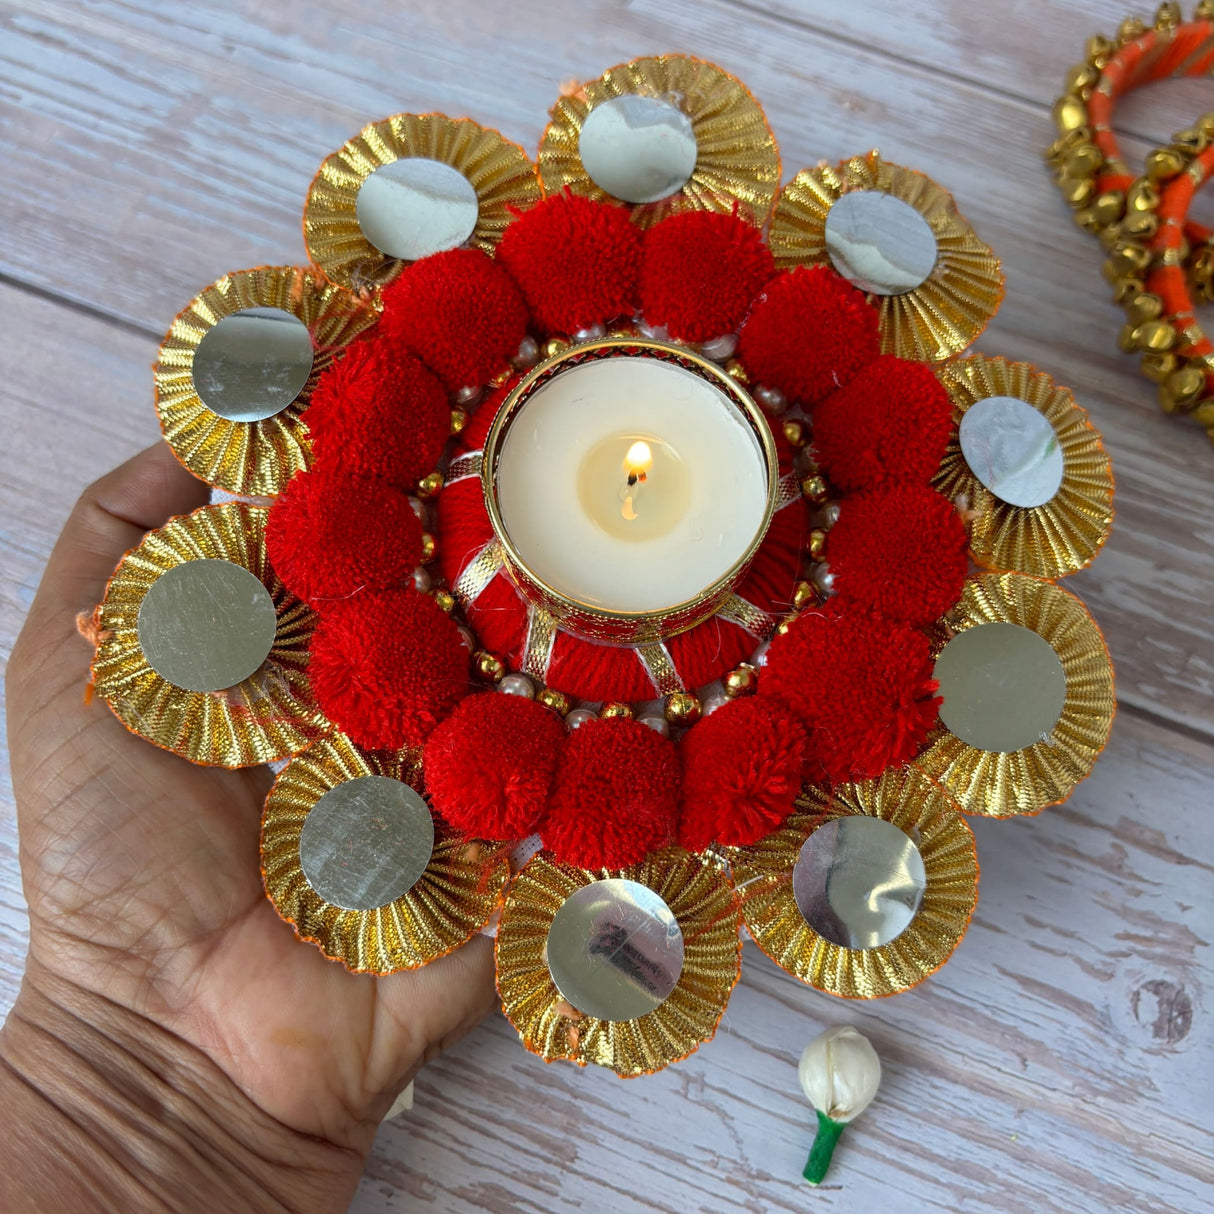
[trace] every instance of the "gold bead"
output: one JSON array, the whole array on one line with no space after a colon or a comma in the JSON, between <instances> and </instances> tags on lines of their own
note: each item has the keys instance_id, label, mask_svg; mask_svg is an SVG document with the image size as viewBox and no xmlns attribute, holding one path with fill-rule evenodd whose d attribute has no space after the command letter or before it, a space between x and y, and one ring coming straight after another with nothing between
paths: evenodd
<instances>
[{"instance_id":1,"label":"gold bead","mask_svg":"<svg viewBox=\"0 0 1214 1214\"><path fill-rule=\"evenodd\" d=\"M1074 95L1068 94L1058 99L1054 104L1052 112L1053 119L1059 131L1064 134L1088 125L1088 118L1087 109L1082 100Z\"/></svg>"},{"instance_id":2,"label":"gold bead","mask_svg":"<svg viewBox=\"0 0 1214 1214\"><path fill-rule=\"evenodd\" d=\"M1107 251L1112 249L1120 241L1119 225L1114 224L1099 230L1096 234L1098 239L1102 247Z\"/></svg>"},{"instance_id":3,"label":"gold bead","mask_svg":"<svg viewBox=\"0 0 1214 1214\"><path fill-rule=\"evenodd\" d=\"M1126 211L1134 211L1153 210L1157 208L1159 203L1159 191L1151 182L1140 178L1131 185L1126 195Z\"/></svg>"},{"instance_id":4,"label":"gold bead","mask_svg":"<svg viewBox=\"0 0 1214 1214\"><path fill-rule=\"evenodd\" d=\"M789 444L795 448L802 448L807 445L809 437L807 429L803 422L795 419L783 421L783 433Z\"/></svg>"},{"instance_id":5,"label":"gold bead","mask_svg":"<svg viewBox=\"0 0 1214 1214\"><path fill-rule=\"evenodd\" d=\"M514 376L515 372L512 366L507 365L489 380L489 385L494 388L501 388Z\"/></svg>"},{"instance_id":6,"label":"gold bead","mask_svg":"<svg viewBox=\"0 0 1214 1214\"><path fill-rule=\"evenodd\" d=\"M812 501L817 502L825 501L829 495L829 488L825 480L822 476L815 474L803 479L800 486L803 496Z\"/></svg>"},{"instance_id":7,"label":"gold bead","mask_svg":"<svg viewBox=\"0 0 1214 1214\"><path fill-rule=\"evenodd\" d=\"M600 719L633 719L634 715L632 708L627 704L619 702L608 702L603 705L599 713Z\"/></svg>"},{"instance_id":8,"label":"gold bead","mask_svg":"<svg viewBox=\"0 0 1214 1214\"><path fill-rule=\"evenodd\" d=\"M799 611L812 604L817 603L817 594L811 583L803 580L798 582L794 590L792 601L794 608Z\"/></svg>"},{"instance_id":9,"label":"gold bead","mask_svg":"<svg viewBox=\"0 0 1214 1214\"><path fill-rule=\"evenodd\" d=\"M536 700L558 714L559 716L564 717L570 709L570 700L565 694L550 688L544 688L536 693Z\"/></svg>"},{"instance_id":10,"label":"gold bead","mask_svg":"<svg viewBox=\"0 0 1214 1214\"><path fill-rule=\"evenodd\" d=\"M1132 353L1136 351L1137 347L1135 339L1135 326L1127 323L1120 328L1117 338L1117 347L1124 353Z\"/></svg>"},{"instance_id":11,"label":"gold bead","mask_svg":"<svg viewBox=\"0 0 1214 1214\"><path fill-rule=\"evenodd\" d=\"M457 435L461 433L467 424L469 418L468 414L465 410L457 408L452 410L451 415L450 430L450 434Z\"/></svg>"},{"instance_id":12,"label":"gold bead","mask_svg":"<svg viewBox=\"0 0 1214 1214\"><path fill-rule=\"evenodd\" d=\"M1214 0L1199 0L1195 6L1193 16L1195 21L1210 21L1214 20Z\"/></svg>"},{"instance_id":13,"label":"gold bead","mask_svg":"<svg viewBox=\"0 0 1214 1214\"><path fill-rule=\"evenodd\" d=\"M1208 428L1214 427L1214 401L1207 401L1197 406L1193 411L1193 416L1201 426Z\"/></svg>"},{"instance_id":14,"label":"gold bead","mask_svg":"<svg viewBox=\"0 0 1214 1214\"><path fill-rule=\"evenodd\" d=\"M417 489L418 497L429 498L436 496L442 489L444 482L442 474L436 471L429 474L420 481Z\"/></svg>"},{"instance_id":15,"label":"gold bead","mask_svg":"<svg viewBox=\"0 0 1214 1214\"><path fill-rule=\"evenodd\" d=\"M436 590L433 594L433 598L435 603L444 613L449 614L454 610L456 603L454 596L448 591L444 590Z\"/></svg>"},{"instance_id":16,"label":"gold bead","mask_svg":"<svg viewBox=\"0 0 1214 1214\"><path fill-rule=\"evenodd\" d=\"M1098 68L1103 67L1108 58L1116 48L1112 40L1100 34L1089 36L1085 43L1085 55L1089 63Z\"/></svg>"},{"instance_id":17,"label":"gold bead","mask_svg":"<svg viewBox=\"0 0 1214 1214\"><path fill-rule=\"evenodd\" d=\"M570 348L571 342L564 336L557 335L546 338L541 347L542 358L548 359L562 353Z\"/></svg>"},{"instance_id":18,"label":"gold bead","mask_svg":"<svg viewBox=\"0 0 1214 1214\"><path fill-rule=\"evenodd\" d=\"M487 682L497 683L504 677L505 671L504 663L494 655L482 650L476 652L473 656L474 669L478 677Z\"/></svg>"},{"instance_id":19,"label":"gold bead","mask_svg":"<svg viewBox=\"0 0 1214 1214\"><path fill-rule=\"evenodd\" d=\"M1090 177L1078 178L1063 176L1059 183L1065 201L1073 208L1084 207L1091 199L1095 190L1094 182Z\"/></svg>"},{"instance_id":20,"label":"gold bead","mask_svg":"<svg viewBox=\"0 0 1214 1214\"><path fill-rule=\"evenodd\" d=\"M1106 275L1116 278L1132 274L1140 274L1149 267L1151 260L1151 253L1145 246L1130 241L1118 240L1110 250L1108 258L1105 263Z\"/></svg>"},{"instance_id":21,"label":"gold bead","mask_svg":"<svg viewBox=\"0 0 1214 1214\"><path fill-rule=\"evenodd\" d=\"M744 366L737 358L730 358L724 365L725 372L736 382L744 386L748 385L750 381L749 375Z\"/></svg>"},{"instance_id":22,"label":"gold bead","mask_svg":"<svg viewBox=\"0 0 1214 1214\"><path fill-rule=\"evenodd\" d=\"M1204 394L1207 380L1204 372L1197 367L1190 365L1175 371L1168 377L1166 382L1169 393L1181 408L1192 406Z\"/></svg>"},{"instance_id":23,"label":"gold bead","mask_svg":"<svg viewBox=\"0 0 1214 1214\"><path fill-rule=\"evenodd\" d=\"M1096 232L1103 226L1098 217L1095 205L1090 205L1075 211L1072 216L1077 225L1086 231Z\"/></svg>"},{"instance_id":24,"label":"gold bead","mask_svg":"<svg viewBox=\"0 0 1214 1214\"><path fill-rule=\"evenodd\" d=\"M1141 36L1148 31L1144 22L1136 16L1131 16L1124 19L1118 27L1117 36L1118 46L1123 46Z\"/></svg>"},{"instance_id":25,"label":"gold bead","mask_svg":"<svg viewBox=\"0 0 1214 1214\"><path fill-rule=\"evenodd\" d=\"M1148 378L1159 384L1164 383L1179 367L1179 358L1172 352L1145 352L1140 359L1140 365L1143 372Z\"/></svg>"},{"instance_id":26,"label":"gold bead","mask_svg":"<svg viewBox=\"0 0 1214 1214\"><path fill-rule=\"evenodd\" d=\"M1159 352L1171 349L1177 341L1176 329L1168 321L1158 319L1145 322L1136 328L1133 335L1137 349Z\"/></svg>"},{"instance_id":27,"label":"gold bead","mask_svg":"<svg viewBox=\"0 0 1214 1214\"><path fill-rule=\"evenodd\" d=\"M1196 126L1192 126L1178 131L1172 136L1172 142L1175 147L1191 155L1195 155L1203 151L1210 145L1209 133Z\"/></svg>"},{"instance_id":28,"label":"gold bead","mask_svg":"<svg viewBox=\"0 0 1214 1214\"><path fill-rule=\"evenodd\" d=\"M1172 148L1159 148L1149 153L1145 162L1145 174L1153 182L1166 180L1176 176L1186 168L1186 160L1182 153Z\"/></svg>"},{"instance_id":29,"label":"gold bead","mask_svg":"<svg viewBox=\"0 0 1214 1214\"><path fill-rule=\"evenodd\" d=\"M691 725L698 721L702 711L700 702L695 695L685 692L679 692L670 695L666 701L664 711L665 718L670 724Z\"/></svg>"},{"instance_id":30,"label":"gold bead","mask_svg":"<svg viewBox=\"0 0 1214 1214\"><path fill-rule=\"evenodd\" d=\"M1144 292L1144 283L1140 278L1127 277L1114 279L1113 299L1115 303L1126 305L1131 299Z\"/></svg>"},{"instance_id":31,"label":"gold bead","mask_svg":"<svg viewBox=\"0 0 1214 1214\"><path fill-rule=\"evenodd\" d=\"M609 326L609 335L612 337L636 337L640 336L640 331L636 324L630 321L616 321Z\"/></svg>"},{"instance_id":32,"label":"gold bead","mask_svg":"<svg viewBox=\"0 0 1214 1214\"><path fill-rule=\"evenodd\" d=\"M811 531L809 539L809 552L812 559L818 561L822 559L825 548L827 534L825 530L820 528L816 528Z\"/></svg>"},{"instance_id":33,"label":"gold bead","mask_svg":"<svg viewBox=\"0 0 1214 1214\"><path fill-rule=\"evenodd\" d=\"M1054 163L1058 163L1065 158L1068 153L1080 144L1088 141L1090 133L1085 126L1059 135L1047 148L1045 154L1046 159Z\"/></svg>"},{"instance_id":34,"label":"gold bead","mask_svg":"<svg viewBox=\"0 0 1214 1214\"><path fill-rule=\"evenodd\" d=\"M1136 324L1155 319L1161 315L1163 310L1163 300L1157 295L1152 293L1144 292L1135 296L1126 306L1129 320Z\"/></svg>"},{"instance_id":35,"label":"gold bead","mask_svg":"<svg viewBox=\"0 0 1214 1214\"><path fill-rule=\"evenodd\" d=\"M1092 209L1100 226L1105 226L1115 223L1120 220L1125 211L1126 205L1126 196L1123 191L1115 190L1103 194L1092 202Z\"/></svg>"},{"instance_id":36,"label":"gold bead","mask_svg":"<svg viewBox=\"0 0 1214 1214\"><path fill-rule=\"evenodd\" d=\"M1161 4L1156 12L1154 24L1156 29L1160 31L1172 31L1183 22L1183 15L1180 4L1170 0Z\"/></svg>"},{"instance_id":37,"label":"gold bead","mask_svg":"<svg viewBox=\"0 0 1214 1214\"><path fill-rule=\"evenodd\" d=\"M427 563L435 558L437 547L437 543L435 538L432 534L423 532L421 539L422 553L422 562Z\"/></svg>"},{"instance_id":38,"label":"gold bead","mask_svg":"<svg viewBox=\"0 0 1214 1214\"><path fill-rule=\"evenodd\" d=\"M1089 177L1099 169L1104 161L1104 156L1096 145L1089 143L1081 143L1066 156L1064 162L1064 171L1069 177L1076 178Z\"/></svg>"},{"instance_id":39,"label":"gold bead","mask_svg":"<svg viewBox=\"0 0 1214 1214\"><path fill-rule=\"evenodd\" d=\"M727 696L733 698L754 692L757 686L757 673L754 667L747 664L742 664L724 676L723 683L724 691Z\"/></svg>"},{"instance_id":40,"label":"gold bead","mask_svg":"<svg viewBox=\"0 0 1214 1214\"><path fill-rule=\"evenodd\" d=\"M1149 211L1135 212L1125 217L1120 226L1121 233L1138 240L1148 239L1155 235L1159 227L1159 219L1157 213Z\"/></svg>"},{"instance_id":41,"label":"gold bead","mask_svg":"<svg viewBox=\"0 0 1214 1214\"><path fill-rule=\"evenodd\" d=\"M1066 93L1083 96L1099 79L1099 73L1087 63L1081 63L1072 67L1067 73L1065 78L1064 89Z\"/></svg>"},{"instance_id":42,"label":"gold bead","mask_svg":"<svg viewBox=\"0 0 1214 1214\"><path fill-rule=\"evenodd\" d=\"M796 616L791 616L783 619L778 623L774 631L776 635L782 636L787 634L791 628Z\"/></svg>"}]
</instances>

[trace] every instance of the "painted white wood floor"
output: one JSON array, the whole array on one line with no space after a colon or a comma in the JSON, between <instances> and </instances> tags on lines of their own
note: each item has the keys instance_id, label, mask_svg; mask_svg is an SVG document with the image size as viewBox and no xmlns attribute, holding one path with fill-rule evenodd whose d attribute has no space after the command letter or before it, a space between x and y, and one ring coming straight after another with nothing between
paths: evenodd
<instances>
[{"instance_id":1,"label":"painted white wood floor","mask_svg":"<svg viewBox=\"0 0 1214 1214\"><path fill-rule=\"evenodd\" d=\"M534 1060L496 1017L420 1076L415 1109L383 1128L354 1210L536 1212L847 1210L1194 1214L1214 1207L1211 1124L1214 1053L1209 1012L1214 858L1214 448L1156 411L1151 388L1112 344L1121 316L1106 300L1096 243L1074 228L1041 163L1051 100L1089 33L1113 30L1127 10L1100 0L964 3L957 0L584 0L577 6L518 0L508 6L462 0L241 2L170 6L150 0L0 3L0 661L7 657L55 535L81 485L155 437L149 365L170 318L199 288L227 270L302 259L298 213L317 163L366 122L403 109L468 114L533 148L561 84L639 54L685 50L716 61L745 80L762 100L782 145L786 172L878 146L887 157L936 175L1006 262L1009 298L978 348L1034 362L1073 388L1104 431L1118 477L1118 526L1095 568L1072 581L1108 632L1122 708L1106 755L1069 803L1034 820L977 823L982 897L971 931L948 966L917 991L872 1005L839 1003L799 985L747 946L743 977L716 1040L667 1073L633 1082ZM880 1098L842 1141L828 1185L812 1194L799 1179L811 1123L797 1086L794 1061L810 1036L834 1021L855 1023L874 1039L887 1072ZM14 997L26 944L11 789L0 786L0 1012ZM1204 81L1167 85L1127 101L1118 119L1135 154L1214 105L1214 86Z\"/></svg>"}]
</instances>

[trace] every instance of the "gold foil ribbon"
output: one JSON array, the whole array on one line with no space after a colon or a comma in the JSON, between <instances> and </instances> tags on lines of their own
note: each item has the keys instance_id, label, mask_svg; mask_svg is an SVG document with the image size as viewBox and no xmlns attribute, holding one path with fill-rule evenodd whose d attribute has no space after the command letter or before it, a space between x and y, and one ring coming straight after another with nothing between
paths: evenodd
<instances>
[{"instance_id":1,"label":"gold foil ribbon","mask_svg":"<svg viewBox=\"0 0 1214 1214\"><path fill-rule=\"evenodd\" d=\"M636 646L636 652L654 685L658 695L663 696L683 691L685 686L664 643L656 643Z\"/></svg>"},{"instance_id":2,"label":"gold foil ribbon","mask_svg":"<svg viewBox=\"0 0 1214 1214\"><path fill-rule=\"evenodd\" d=\"M720 618L739 626L752 635L759 638L766 637L776 626L776 618L749 601L736 594L731 594L724 602L717 614Z\"/></svg>"},{"instance_id":3,"label":"gold foil ribbon","mask_svg":"<svg viewBox=\"0 0 1214 1214\"><path fill-rule=\"evenodd\" d=\"M846 192L871 189L891 194L917 209L930 226L938 244L935 270L920 286L906 293L873 298L879 312L882 351L915 361L941 362L963 351L977 338L999 307L1005 288L999 260L958 212L951 194L923 174L883 161L876 151L834 165L802 170L780 193L771 223L769 243L778 267L787 268L803 264L832 264L825 243L825 221L830 208Z\"/></svg>"},{"instance_id":4,"label":"gold foil ribbon","mask_svg":"<svg viewBox=\"0 0 1214 1214\"><path fill-rule=\"evenodd\" d=\"M282 492L290 478L309 465L308 430L302 418L318 378L353 339L377 320L377 309L325 281L310 268L268 267L229 273L201 292L174 320L161 345L154 376L156 410L165 439L184 466L211 485L240 496L274 496ZM193 381L193 361L202 338L224 317L253 306L280 308L297 317L309 328L314 348L312 372L298 398L279 413L258 422L237 422L214 413L203 404Z\"/></svg>"},{"instance_id":5,"label":"gold foil ribbon","mask_svg":"<svg viewBox=\"0 0 1214 1214\"><path fill-rule=\"evenodd\" d=\"M481 476L482 454L480 450L458 456L450 462L444 481L444 487L461 480Z\"/></svg>"},{"instance_id":6,"label":"gold foil ribbon","mask_svg":"<svg viewBox=\"0 0 1214 1214\"><path fill-rule=\"evenodd\" d=\"M559 863L542 851L519 872L504 905L496 939L497 984L504 1011L527 1049L549 1061L560 1058L607 1067L623 1078L652 1073L690 1054L714 1034L740 972L741 943L738 933L738 904L733 890L719 869L676 847L650 855L640 864L621 870L586 870ZM678 984L670 996L654 1011L631 1021L610 1022L580 1015L563 1000L544 961L547 937L554 915L572 891L601 878L619 877L643 883L661 896L677 920L684 939L684 961Z\"/></svg>"},{"instance_id":7,"label":"gold foil ribbon","mask_svg":"<svg viewBox=\"0 0 1214 1214\"><path fill-rule=\"evenodd\" d=\"M522 148L472 121L435 114L398 114L370 125L324 160L310 186L304 212L304 236L309 255L331 281L352 289L376 289L393 280L408 263L386 255L365 239L355 213L359 188L375 169L403 158L422 157L440 161L459 171L475 190L479 206L476 226L468 243L491 254L516 209L523 210L537 202L541 195L535 167Z\"/></svg>"},{"instance_id":8,"label":"gold foil ribbon","mask_svg":"<svg viewBox=\"0 0 1214 1214\"><path fill-rule=\"evenodd\" d=\"M504 553L498 540L492 538L479 552L460 574L452 588L452 592L459 601L465 605L474 601L504 566Z\"/></svg>"},{"instance_id":9,"label":"gold foil ribbon","mask_svg":"<svg viewBox=\"0 0 1214 1214\"><path fill-rule=\"evenodd\" d=\"M1061 488L1049 502L1034 508L1015 507L1001 500L982 485L964 459L956 426L934 485L950 499L964 495L973 514L969 547L976 562L984 567L1052 578L1075 572L1090 563L1110 533L1113 517L1113 478L1109 459L1085 411L1076 404L1070 392L1030 365L974 355L939 368L937 374L952 399L956 425L972 405L991 396L1012 396L1026 401L1041 412L1054 429L1064 459Z\"/></svg>"},{"instance_id":10,"label":"gold foil ribbon","mask_svg":"<svg viewBox=\"0 0 1214 1214\"><path fill-rule=\"evenodd\" d=\"M1115 710L1112 664L1102 634L1081 601L1052 583L1015 573L981 575L967 582L959 605L945 618L952 629L961 630L990 622L1006 622L1030 628L1047 641L1059 657L1067 680L1062 712L1048 738L1016 752L986 752L970 746L940 725L914 765L949 789L967 813L996 817L1035 813L1066 798L1076 784L1090 773L1096 758L1107 742Z\"/></svg>"},{"instance_id":11,"label":"gold foil ribbon","mask_svg":"<svg viewBox=\"0 0 1214 1214\"><path fill-rule=\"evenodd\" d=\"M137 547L124 557L112 576L95 619L102 636L92 667L95 689L129 730L196 763L234 768L264 764L296 753L333 728L315 704L307 677L308 649L316 614L287 591L267 564L263 540L267 509L238 502L206 506L148 533ZM227 559L251 571L269 590L279 619L274 644L262 668L237 686L217 693L189 692L166 681L148 663L139 644L137 623L144 595L162 572L193 559Z\"/></svg>"},{"instance_id":12,"label":"gold foil ribbon","mask_svg":"<svg viewBox=\"0 0 1214 1214\"><path fill-rule=\"evenodd\" d=\"M403 780L417 788L420 782L420 755L408 752L363 752L343 735L335 733L296 757L279 775L266 801L261 834L261 864L266 891L280 916L292 925L300 938L316 944L329 959L341 961L351 971L382 975L427 964L461 946L485 926L498 905L510 871L507 855L476 841L467 841L449 831L437 819L434 851L424 874L407 894L382 907L367 911L348 910L325 902L308 882L300 864L300 836L308 813L328 790L348 780L373 775Z\"/></svg>"},{"instance_id":13,"label":"gold foil ribbon","mask_svg":"<svg viewBox=\"0 0 1214 1214\"><path fill-rule=\"evenodd\" d=\"M800 500L801 496L800 479L793 473L789 473L779 479L777 486L775 505L775 512L778 512L794 502Z\"/></svg>"},{"instance_id":14,"label":"gold foil ribbon","mask_svg":"<svg viewBox=\"0 0 1214 1214\"><path fill-rule=\"evenodd\" d=\"M689 117L697 145L695 169L682 190L670 199L631 207L634 220L647 227L678 208L693 208L728 213L740 202L742 215L759 227L767 220L780 179L779 148L758 102L741 82L711 63L685 56L672 55L636 59L609 69L599 78L556 100L539 148L538 163L545 192L553 195L568 186L574 193L597 199L610 198L587 174L578 152L582 126L593 106L622 95L641 95L672 101Z\"/></svg>"},{"instance_id":15,"label":"gold foil ribbon","mask_svg":"<svg viewBox=\"0 0 1214 1214\"><path fill-rule=\"evenodd\" d=\"M558 628L556 619L541 606L532 605L529 610L528 630L525 640L522 667L523 673L541 681L546 681L548 669Z\"/></svg>"},{"instance_id":16,"label":"gold foil ribbon","mask_svg":"<svg viewBox=\"0 0 1214 1214\"><path fill-rule=\"evenodd\" d=\"M977 900L978 865L973 834L952 797L914 768L892 769L876 780L838 786L832 791L807 785L798 799L796 811L781 828L758 843L732 852L733 879L741 900L743 921L757 945L787 972L821 991L848 998L877 998L903 991L923 981L947 960L964 935ZM920 908L904 932L887 944L873 949L848 949L818 936L802 916L793 894L793 869L807 836L829 819L864 813L891 823L913 838L925 866L926 886Z\"/></svg>"}]
</instances>

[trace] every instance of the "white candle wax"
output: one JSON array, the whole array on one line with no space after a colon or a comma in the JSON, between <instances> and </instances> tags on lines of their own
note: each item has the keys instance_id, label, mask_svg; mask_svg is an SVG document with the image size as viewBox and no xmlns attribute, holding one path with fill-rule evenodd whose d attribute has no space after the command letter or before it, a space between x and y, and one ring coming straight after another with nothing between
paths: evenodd
<instances>
[{"instance_id":1,"label":"white candle wax","mask_svg":"<svg viewBox=\"0 0 1214 1214\"><path fill-rule=\"evenodd\" d=\"M503 441L495 473L502 524L522 561L539 580L568 597L610 612L654 613L693 599L732 570L750 546L765 519L768 487L765 457L755 434L727 394L693 372L659 359L639 355L610 357L569 367L536 389L522 405Z\"/></svg>"}]
</instances>

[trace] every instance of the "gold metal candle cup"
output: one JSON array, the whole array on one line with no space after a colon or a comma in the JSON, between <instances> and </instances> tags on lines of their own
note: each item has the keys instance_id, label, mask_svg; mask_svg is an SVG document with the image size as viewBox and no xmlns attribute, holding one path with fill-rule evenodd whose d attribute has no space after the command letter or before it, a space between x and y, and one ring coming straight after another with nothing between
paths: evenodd
<instances>
[{"instance_id":1,"label":"gold metal candle cup","mask_svg":"<svg viewBox=\"0 0 1214 1214\"><path fill-rule=\"evenodd\" d=\"M485 443L481 475L486 506L493 529L500 544L508 574L527 599L550 614L560 627L591 640L626 645L653 643L683 632L711 617L740 582L765 537L776 508L779 473L776 445L763 414L745 390L718 366L678 346L626 336L574 345L536 366L517 385L500 408ZM720 390L744 418L759 443L766 470L766 503L762 520L744 553L733 566L694 597L653 612L614 611L579 600L551 586L530 569L513 542L503 522L498 496L497 469L506 436L533 392L569 368L600 359L637 355L668 362L690 371Z\"/></svg>"}]
</instances>

